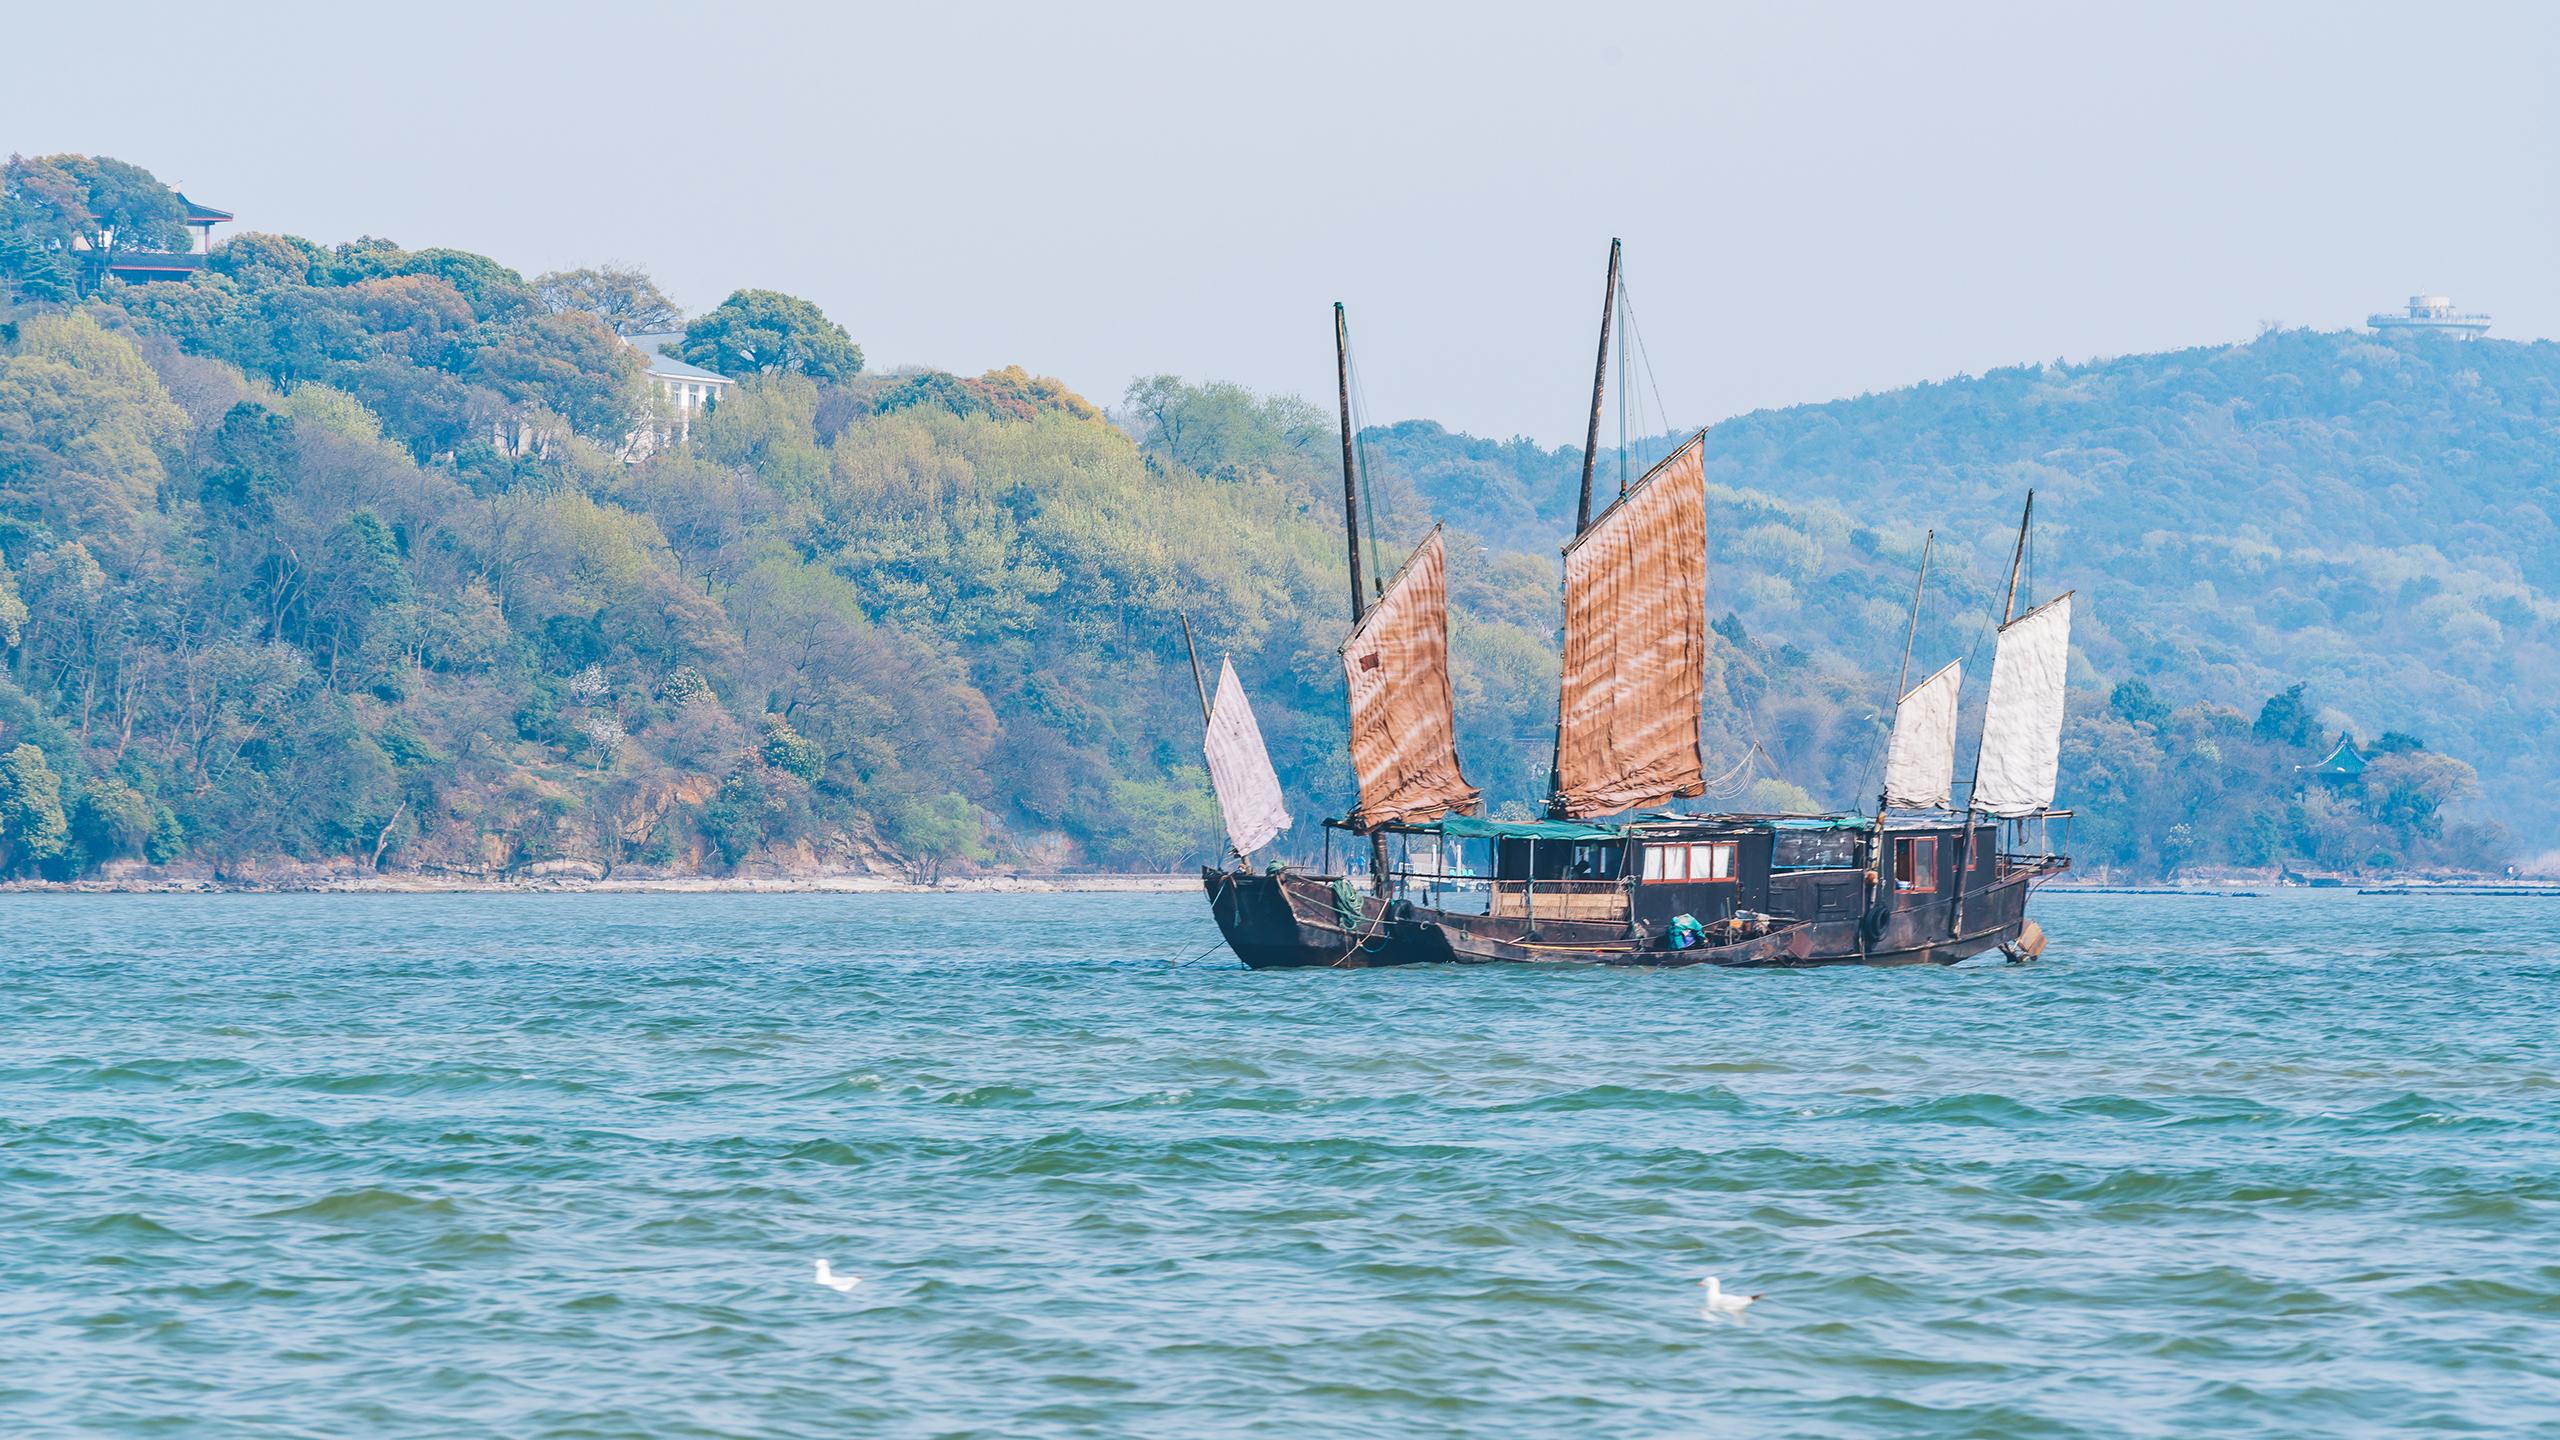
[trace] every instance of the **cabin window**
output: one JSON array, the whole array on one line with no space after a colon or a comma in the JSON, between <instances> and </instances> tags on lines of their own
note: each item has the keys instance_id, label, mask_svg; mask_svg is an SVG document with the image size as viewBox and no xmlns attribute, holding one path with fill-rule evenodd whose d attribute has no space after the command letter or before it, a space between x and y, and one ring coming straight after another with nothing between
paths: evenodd
<instances>
[{"instance_id":1,"label":"cabin window","mask_svg":"<svg viewBox=\"0 0 2560 1440\"><path fill-rule=\"evenodd\" d=\"M1774 836L1772 864L1777 869L1862 869L1862 854L1867 837L1852 829L1831 830L1781 830Z\"/></svg>"},{"instance_id":2,"label":"cabin window","mask_svg":"<svg viewBox=\"0 0 2560 1440\"><path fill-rule=\"evenodd\" d=\"M1693 880L1730 882L1736 879L1736 856L1738 848L1736 842L1713 842L1691 846L1691 875Z\"/></svg>"},{"instance_id":3,"label":"cabin window","mask_svg":"<svg viewBox=\"0 0 2560 1440\"><path fill-rule=\"evenodd\" d=\"M1647 845L1644 862L1644 879L1649 882L1733 882L1736 878L1738 843L1731 841Z\"/></svg>"},{"instance_id":4,"label":"cabin window","mask_svg":"<svg viewBox=\"0 0 2560 1440\"><path fill-rule=\"evenodd\" d=\"M1577 844L1573 847L1570 868L1571 879L1614 880L1619 878L1619 865L1622 847L1615 842Z\"/></svg>"},{"instance_id":5,"label":"cabin window","mask_svg":"<svg viewBox=\"0 0 2560 1440\"><path fill-rule=\"evenodd\" d=\"M1937 883L1936 836L1900 838L1896 842L1896 874L1906 890L1921 892L1934 892L1938 887Z\"/></svg>"},{"instance_id":6,"label":"cabin window","mask_svg":"<svg viewBox=\"0 0 2560 1440\"><path fill-rule=\"evenodd\" d=\"M1645 847L1644 878L1647 882L1684 881L1688 878L1687 846L1655 844Z\"/></svg>"}]
</instances>

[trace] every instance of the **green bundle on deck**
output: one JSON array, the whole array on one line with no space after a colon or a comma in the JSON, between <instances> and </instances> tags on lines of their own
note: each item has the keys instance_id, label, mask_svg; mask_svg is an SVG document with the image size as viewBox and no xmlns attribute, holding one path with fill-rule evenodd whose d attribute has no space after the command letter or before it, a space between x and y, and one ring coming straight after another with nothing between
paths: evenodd
<instances>
[{"instance_id":1,"label":"green bundle on deck","mask_svg":"<svg viewBox=\"0 0 2560 1440\"><path fill-rule=\"evenodd\" d=\"M1335 879L1332 889L1338 921L1345 931L1357 931L1363 923L1363 910L1361 892L1347 876Z\"/></svg>"}]
</instances>

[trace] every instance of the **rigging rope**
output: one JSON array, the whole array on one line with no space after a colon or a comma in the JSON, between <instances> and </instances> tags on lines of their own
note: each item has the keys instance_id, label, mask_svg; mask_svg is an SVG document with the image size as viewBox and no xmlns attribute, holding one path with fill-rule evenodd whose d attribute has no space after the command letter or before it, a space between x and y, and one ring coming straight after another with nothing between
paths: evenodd
<instances>
[{"instance_id":1,"label":"rigging rope","mask_svg":"<svg viewBox=\"0 0 2560 1440\"><path fill-rule=\"evenodd\" d=\"M2028 603L2026 608L2032 608L2032 597L2035 592L2034 581L2035 549L2032 528L2029 527L2024 540L2022 566L2022 595Z\"/></svg>"},{"instance_id":2,"label":"rigging rope","mask_svg":"<svg viewBox=\"0 0 2560 1440\"><path fill-rule=\"evenodd\" d=\"M1346 336L1346 361L1350 372L1352 409L1351 431L1357 481L1360 495L1372 598L1382 597L1387 574L1384 539L1380 529L1380 515L1370 478L1370 466L1365 443L1368 410L1360 367L1354 350L1349 347Z\"/></svg>"},{"instance_id":3,"label":"rigging rope","mask_svg":"<svg viewBox=\"0 0 2560 1440\"><path fill-rule=\"evenodd\" d=\"M1628 418L1629 396L1634 390L1628 370L1629 293L1622 268L1617 292L1619 313L1616 338L1618 353L1617 361L1621 379L1618 412L1618 451L1617 460L1619 493L1623 497L1628 488Z\"/></svg>"},{"instance_id":4,"label":"rigging rope","mask_svg":"<svg viewBox=\"0 0 2560 1440\"><path fill-rule=\"evenodd\" d=\"M1740 762L1715 779L1704 782L1703 798L1722 800L1731 798L1748 789L1751 781L1746 772L1756 759L1768 758L1755 736L1751 742Z\"/></svg>"},{"instance_id":5,"label":"rigging rope","mask_svg":"<svg viewBox=\"0 0 2560 1440\"><path fill-rule=\"evenodd\" d=\"M1651 362L1632 303L1631 291L1622 266L1619 291L1621 322L1620 326L1622 411L1621 416L1621 490L1625 488L1626 453L1630 443L1624 409L1627 397L1633 393L1636 402L1638 429L1645 423L1643 403L1645 393L1649 391L1653 404L1652 421L1654 434L1667 435L1671 428L1667 407L1660 393L1657 374ZM1642 371L1646 392L1638 392L1635 385L1636 371L1629 366L1626 347L1631 339L1633 346L1634 366Z\"/></svg>"}]
</instances>

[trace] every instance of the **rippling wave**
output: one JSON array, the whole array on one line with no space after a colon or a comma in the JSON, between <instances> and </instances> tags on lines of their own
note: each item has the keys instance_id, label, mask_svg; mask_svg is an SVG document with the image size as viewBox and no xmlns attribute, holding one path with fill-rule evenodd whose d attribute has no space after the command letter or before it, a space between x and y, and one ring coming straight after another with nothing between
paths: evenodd
<instances>
[{"instance_id":1,"label":"rippling wave","mask_svg":"<svg viewBox=\"0 0 2560 1440\"><path fill-rule=\"evenodd\" d=\"M2252 1436L2560 1433L2560 948L2537 901L2290 896L2204 907L2141 897L2051 896L2039 912L2056 948L2039 966L1778 975L1460 969L1259 975L1192 959L1216 937L1188 896L0 897L0 1306L0 1433L41 1435L978 1436ZM1740 1328L1701 1320L1698 1278L1769 1294ZM850 1297L810 1283L815 1255L866 1279Z\"/></svg>"}]
</instances>

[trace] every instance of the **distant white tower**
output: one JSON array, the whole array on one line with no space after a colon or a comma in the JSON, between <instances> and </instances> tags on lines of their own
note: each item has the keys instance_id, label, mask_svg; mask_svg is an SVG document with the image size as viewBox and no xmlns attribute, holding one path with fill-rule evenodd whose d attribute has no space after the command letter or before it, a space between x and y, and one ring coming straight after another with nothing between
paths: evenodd
<instances>
[{"instance_id":1,"label":"distant white tower","mask_svg":"<svg viewBox=\"0 0 2560 1440\"><path fill-rule=\"evenodd\" d=\"M2368 323L2375 330L2421 333L2466 340L2477 338L2488 330L2491 318L2488 314L2458 312L2448 296L2422 295L2411 296L2405 314L2378 313L2369 316Z\"/></svg>"}]
</instances>

